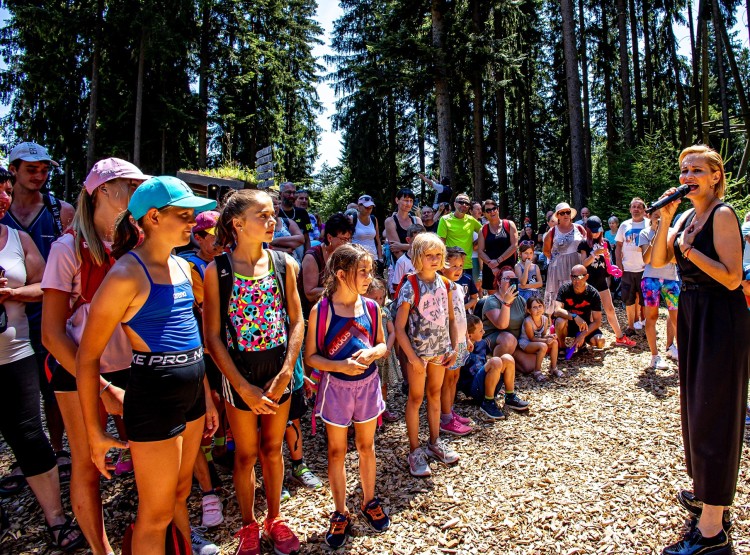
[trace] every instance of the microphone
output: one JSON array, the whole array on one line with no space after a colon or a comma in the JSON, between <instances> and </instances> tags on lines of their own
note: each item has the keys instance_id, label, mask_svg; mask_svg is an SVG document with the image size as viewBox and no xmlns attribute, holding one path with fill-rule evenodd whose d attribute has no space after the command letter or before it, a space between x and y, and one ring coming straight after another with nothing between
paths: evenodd
<instances>
[{"instance_id":1,"label":"microphone","mask_svg":"<svg viewBox=\"0 0 750 555\"><path fill-rule=\"evenodd\" d=\"M653 212L667 205L676 200L682 199L684 197L690 192L690 186L685 184L678 187L676 191L670 195L662 199L656 201L646 208L646 213L650 215Z\"/></svg>"}]
</instances>

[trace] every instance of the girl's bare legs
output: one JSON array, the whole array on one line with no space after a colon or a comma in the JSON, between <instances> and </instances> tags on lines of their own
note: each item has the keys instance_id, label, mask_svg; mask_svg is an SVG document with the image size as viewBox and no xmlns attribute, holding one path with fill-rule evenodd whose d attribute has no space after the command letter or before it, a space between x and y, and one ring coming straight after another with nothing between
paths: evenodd
<instances>
[{"instance_id":1,"label":"girl's bare legs","mask_svg":"<svg viewBox=\"0 0 750 555\"><path fill-rule=\"evenodd\" d=\"M607 317L607 320L611 327L615 335L618 339L623 335L615 310L612 299L611 293L607 288L607 290L599 292L603 308Z\"/></svg>"},{"instance_id":2,"label":"girl's bare legs","mask_svg":"<svg viewBox=\"0 0 750 555\"><path fill-rule=\"evenodd\" d=\"M374 440L377 423L377 419L373 419L366 422L354 424L355 430L355 442L359 457L359 467L361 484L363 493L361 507L364 508L375 496L376 466L376 456L374 446Z\"/></svg>"},{"instance_id":3,"label":"girl's bare legs","mask_svg":"<svg viewBox=\"0 0 750 555\"><path fill-rule=\"evenodd\" d=\"M426 387L427 405L427 416L429 431L429 442L434 445L439 437L440 411L441 391L445 374L445 366L429 363L427 365Z\"/></svg>"},{"instance_id":4,"label":"girl's bare legs","mask_svg":"<svg viewBox=\"0 0 750 555\"><path fill-rule=\"evenodd\" d=\"M531 341L523 350L525 353L531 354L535 356L535 362L534 371L541 371L542 363L547 352L547 345L544 343L535 341Z\"/></svg>"},{"instance_id":5,"label":"girl's bare legs","mask_svg":"<svg viewBox=\"0 0 750 555\"><path fill-rule=\"evenodd\" d=\"M460 369L450 370L446 369L440 395L441 399L440 403L441 407L441 413L444 415L450 414L456 394L457 383L459 378Z\"/></svg>"},{"instance_id":6,"label":"girl's bare legs","mask_svg":"<svg viewBox=\"0 0 750 555\"><path fill-rule=\"evenodd\" d=\"M235 493L241 512L243 526L257 521L254 513L255 479L254 467L257 460L259 444L258 423L258 416L251 412L240 410L226 403L226 412L235 440L235 457L233 475L233 480L235 488Z\"/></svg>"},{"instance_id":7,"label":"girl's bare legs","mask_svg":"<svg viewBox=\"0 0 750 555\"><path fill-rule=\"evenodd\" d=\"M408 377L409 391L408 398L406 403L405 416L410 453L419 448L419 410L424 398L426 378L427 376L426 372L418 370L412 365L408 365ZM439 420L439 403L438 405L438 422Z\"/></svg>"},{"instance_id":8,"label":"girl's bare legs","mask_svg":"<svg viewBox=\"0 0 750 555\"><path fill-rule=\"evenodd\" d=\"M280 500L284 477L284 466L282 450L291 402L288 398L277 410L274 415L261 415L260 446L259 453L268 507L267 519L272 520L280 515Z\"/></svg>"}]
</instances>

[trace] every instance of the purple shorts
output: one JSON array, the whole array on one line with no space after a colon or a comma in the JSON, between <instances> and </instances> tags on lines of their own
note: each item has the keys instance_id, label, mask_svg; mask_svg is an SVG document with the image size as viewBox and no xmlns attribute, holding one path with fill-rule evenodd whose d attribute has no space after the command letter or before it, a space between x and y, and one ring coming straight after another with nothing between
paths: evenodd
<instances>
[{"instance_id":1,"label":"purple shorts","mask_svg":"<svg viewBox=\"0 0 750 555\"><path fill-rule=\"evenodd\" d=\"M386 408L382 395L380 378L377 370L365 379L353 381L342 380L332 376L330 372L324 372L319 386L317 403L315 409L315 415L321 418L325 423L340 427L347 427L352 423L363 423L377 418Z\"/></svg>"}]
</instances>

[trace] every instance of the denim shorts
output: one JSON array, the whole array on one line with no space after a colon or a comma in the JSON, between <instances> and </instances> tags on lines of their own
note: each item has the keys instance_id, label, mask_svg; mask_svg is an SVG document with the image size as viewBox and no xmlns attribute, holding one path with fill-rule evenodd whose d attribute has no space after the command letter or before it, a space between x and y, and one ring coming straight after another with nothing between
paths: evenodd
<instances>
[{"instance_id":1,"label":"denim shorts","mask_svg":"<svg viewBox=\"0 0 750 555\"><path fill-rule=\"evenodd\" d=\"M323 372L318 392L318 397L315 409L315 414L328 424L340 427L347 427L352 423L363 423L377 418L386 408L382 395L380 378L378 372L374 372L362 380L342 380L333 376L328 372Z\"/></svg>"}]
</instances>

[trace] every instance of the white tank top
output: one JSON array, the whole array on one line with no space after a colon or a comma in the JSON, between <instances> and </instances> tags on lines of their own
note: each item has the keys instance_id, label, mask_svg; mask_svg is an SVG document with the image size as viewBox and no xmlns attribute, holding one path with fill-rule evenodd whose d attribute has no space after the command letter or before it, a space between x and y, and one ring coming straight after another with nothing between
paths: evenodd
<instances>
[{"instance_id":1,"label":"white tank top","mask_svg":"<svg viewBox=\"0 0 750 555\"><path fill-rule=\"evenodd\" d=\"M376 260L378 257L377 252L377 248L375 240L376 234L376 229L374 224L371 219L368 225L363 225L357 217L355 231L352 237L352 243L361 245L367 249L373 256Z\"/></svg>"},{"instance_id":2,"label":"white tank top","mask_svg":"<svg viewBox=\"0 0 750 555\"><path fill-rule=\"evenodd\" d=\"M3 302L6 311L8 325L6 330L0 336L0 365L8 364L33 355L34 353L29 340L29 328L25 310L25 303L9 300ZM0 265L5 271L5 276L8 280L8 287L15 288L20 287L26 284L27 276L24 253L17 230L6 226L8 234L6 244L0 252Z\"/></svg>"}]
</instances>

